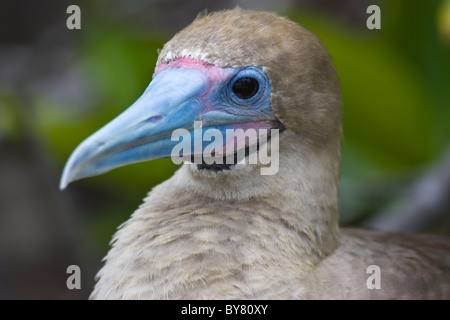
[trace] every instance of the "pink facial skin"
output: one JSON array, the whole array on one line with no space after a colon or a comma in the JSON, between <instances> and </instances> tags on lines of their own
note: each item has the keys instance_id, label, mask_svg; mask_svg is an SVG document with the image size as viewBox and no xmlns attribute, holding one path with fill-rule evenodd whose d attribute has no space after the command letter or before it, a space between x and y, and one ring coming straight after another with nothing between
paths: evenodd
<instances>
[{"instance_id":1,"label":"pink facial skin","mask_svg":"<svg viewBox=\"0 0 450 320\"><path fill-rule=\"evenodd\" d=\"M206 69L211 67L215 67L214 65L207 62L190 58L186 57L180 57L169 61L166 63L162 63L156 66L155 73L156 74L165 69L169 67L180 67L188 69L193 69L191 68L200 69Z\"/></svg>"},{"instance_id":2,"label":"pink facial skin","mask_svg":"<svg viewBox=\"0 0 450 320\"><path fill-rule=\"evenodd\" d=\"M185 57L181 57L170 61L167 63L163 63L159 64L156 68L155 73L156 74L165 69L171 67L189 69L196 69L202 71L207 74L211 84L214 84L229 77L233 73L231 68L225 68L216 66L207 62Z\"/></svg>"},{"instance_id":3,"label":"pink facial skin","mask_svg":"<svg viewBox=\"0 0 450 320\"><path fill-rule=\"evenodd\" d=\"M204 104L203 113L213 110L213 108L208 98L216 84L232 77L236 72L233 68L219 67L204 61L194 59L185 57L181 57L172 60L166 63L162 63L157 66L155 71L155 75L161 71L167 68L174 68L195 69L204 72L208 77L209 81L209 86L205 92L202 96L202 101Z\"/></svg>"}]
</instances>

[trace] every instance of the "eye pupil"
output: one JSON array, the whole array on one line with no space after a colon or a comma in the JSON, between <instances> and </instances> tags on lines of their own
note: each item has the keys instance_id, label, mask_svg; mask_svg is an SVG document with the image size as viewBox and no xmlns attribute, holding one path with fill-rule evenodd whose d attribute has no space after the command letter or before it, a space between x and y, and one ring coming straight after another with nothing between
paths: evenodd
<instances>
[{"instance_id":1,"label":"eye pupil","mask_svg":"<svg viewBox=\"0 0 450 320\"><path fill-rule=\"evenodd\" d=\"M255 95L259 89L259 85L258 81L254 78L250 77L242 77L234 82L233 87L232 85L232 90L236 95L238 97L241 99L248 99Z\"/></svg>"}]
</instances>

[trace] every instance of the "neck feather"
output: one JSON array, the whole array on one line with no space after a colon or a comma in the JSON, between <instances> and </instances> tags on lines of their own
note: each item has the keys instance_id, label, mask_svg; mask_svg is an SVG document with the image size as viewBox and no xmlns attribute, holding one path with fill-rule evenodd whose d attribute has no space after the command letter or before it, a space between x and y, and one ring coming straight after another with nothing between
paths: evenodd
<instances>
[{"instance_id":1,"label":"neck feather","mask_svg":"<svg viewBox=\"0 0 450 320\"><path fill-rule=\"evenodd\" d=\"M128 254L139 251L139 265L145 266L141 281L151 281L151 285L160 296L176 298L202 298L242 297L243 291L250 297L270 297L268 290L273 294L277 285L285 290L291 281L298 281L312 270L323 259L334 251L339 241L338 216L339 140L317 151L307 145L297 148L299 136L287 130L280 141L280 171L274 176L263 176L255 173L256 168L247 166L240 169L221 172L210 172L198 171L195 165L185 165L169 180L155 188L142 205L116 235L113 248L108 255L105 267L100 271L98 287L108 279L108 274L113 272L112 265L123 264L122 269L136 268ZM199 287L216 282L216 286L207 285L200 291L179 289L189 287ZM128 297L144 294L135 290ZM285 285L280 285L280 279L284 279ZM195 297L189 293L196 292ZM174 286L167 286L169 282Z\"/></svg>"}]
</instances>

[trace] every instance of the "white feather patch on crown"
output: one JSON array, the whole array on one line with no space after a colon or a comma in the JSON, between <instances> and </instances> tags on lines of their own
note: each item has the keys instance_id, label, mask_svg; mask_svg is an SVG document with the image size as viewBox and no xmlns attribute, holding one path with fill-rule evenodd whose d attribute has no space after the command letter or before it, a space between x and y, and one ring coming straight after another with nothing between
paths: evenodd
<instances>
[{"instance_id":1,"label":"white feather patch on crown","mask_svg":"<svg viewBox=\"0 0 450 320\"><path fill-rule=\"evenodd\" d=\"M209 54L205 52L202 52L201 49L197 48L192 50L186 49L188 48L184 48L174 51L170 50L164 53L164 49L160 52L164 54L162 54L158 57L157 66L158 64L171 62L169 61L179 58L189 58L209 63L214 64L213 62L208 60Z\"/></svg>"}]
</instances>

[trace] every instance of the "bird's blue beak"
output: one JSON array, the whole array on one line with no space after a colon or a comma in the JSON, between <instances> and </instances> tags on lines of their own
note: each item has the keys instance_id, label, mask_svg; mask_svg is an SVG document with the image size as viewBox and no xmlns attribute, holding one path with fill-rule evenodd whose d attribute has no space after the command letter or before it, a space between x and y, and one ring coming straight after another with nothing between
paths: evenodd
<instances>
[{"instance_id":1,"label":"bird's blue beak","mask_svg":"<svg viewBox=\"0 0 450 320\"><path fill-rule=\"evenodd\" d=\"M251 116L226 112L219 110L205 110L205 100L211 90L211 80L206 73L196 69L168 68L157 73L141 97L131 106L116 118L81 143L71 155L64 169L60 183L60 188L64 189L69 183L79 179L104 173L118 167L133 163L164 157L170 157L172 150L178 141L172 141L171 136L174 129L183 128L191 131L194 127L194 121L201 120L203 127L215 127L222 131L230 125L247 122L254 120Z\"/></svg>"}]
</instances>

